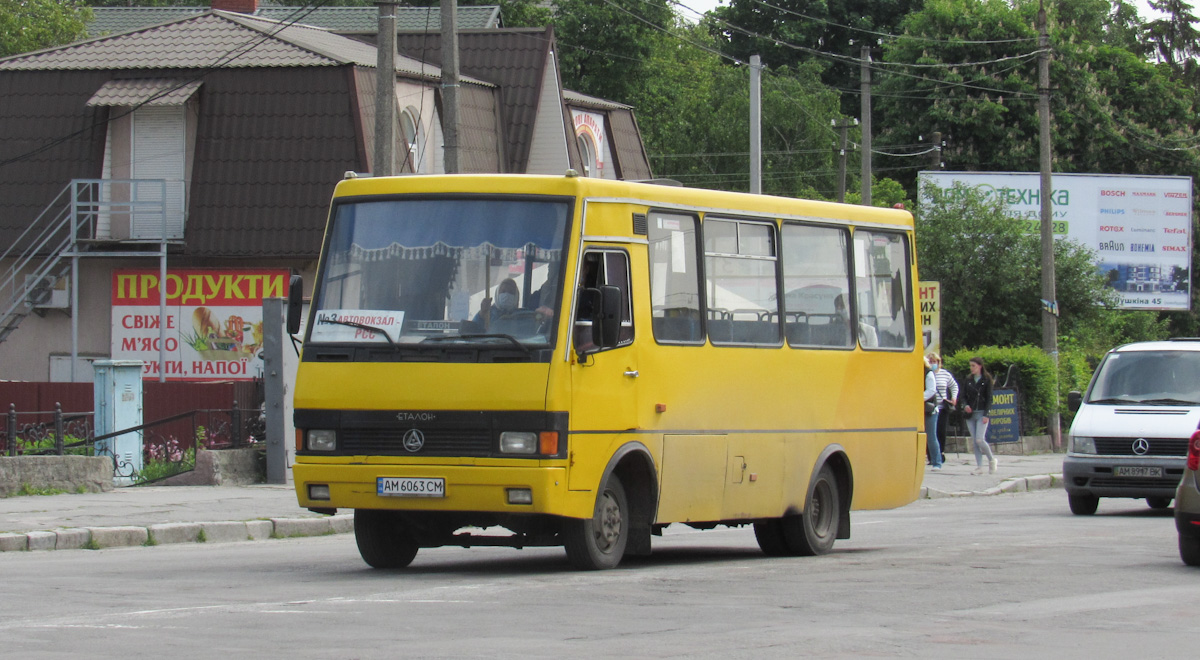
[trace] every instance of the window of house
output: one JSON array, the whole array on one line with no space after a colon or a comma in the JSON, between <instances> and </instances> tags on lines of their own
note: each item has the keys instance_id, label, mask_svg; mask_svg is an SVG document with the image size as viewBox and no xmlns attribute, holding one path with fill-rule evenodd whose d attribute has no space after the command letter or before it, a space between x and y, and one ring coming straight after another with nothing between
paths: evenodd
<instances>
[{"instance_id":1,"label":"window of house","mask_svg":"<svg viewBox=\"0 0 1200 660\"><path fill-rule=\"evenodd\" d=\"M396 157L401 161L395 171L414 173L425 173L426 169L424 162L425 148L425 133L421 124L419 111L411 106L400 112L400 134L404 143L404 148Z\"/></svg>"}]
</instances>

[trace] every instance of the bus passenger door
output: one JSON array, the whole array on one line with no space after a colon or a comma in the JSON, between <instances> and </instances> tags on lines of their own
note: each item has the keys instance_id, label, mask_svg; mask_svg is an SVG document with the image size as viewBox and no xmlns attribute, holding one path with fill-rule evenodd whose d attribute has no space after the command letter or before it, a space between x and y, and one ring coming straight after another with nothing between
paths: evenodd
<instances>
[{"instance_id":1,"label":"bus passenger door","mask_svg":"<svg viewBox=\"0 0 1200 660\"><path fill-rule=\"evenodd\" d=\"M629 257L626 251L616 248L588 248L582 255L571 346L573 352L571 426L576 431L623 432L637 427L637 402L638 364L631 310ZM620 331L617 347L597 351L592 336L591 310L578 294L582 290L604 285L617 287L622 293ZM580 349L586 354L579 358Z\"/></svg>"}]
</instances>

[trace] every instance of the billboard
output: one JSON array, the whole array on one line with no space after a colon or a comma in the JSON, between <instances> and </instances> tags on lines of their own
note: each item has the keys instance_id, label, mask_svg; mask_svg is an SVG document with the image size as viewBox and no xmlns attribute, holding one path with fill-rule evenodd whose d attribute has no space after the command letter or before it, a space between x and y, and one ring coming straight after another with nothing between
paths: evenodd
<instances>
[{"instance_id":1,"label":"billboard","mask_svg":"<svg viewBox=\"0 0 1200 660\"><path fill-rule=\"evenodd\" d=\"M169 269L167 273L166 302L165 362L162 368L167 380L248 380L261 376L263 360L259 359L263 343L262 318L262 299L272 297L286 297L290 271L275 269ZM143 379L158 379L160 374L159 355L160 336L159 271L148 269L115 269L112 273L112 359L143 360Z\"/></svg>"},{"instance_id":2,"label":"billboard","mask_svg":"<svg viewBox=\"0 0 1200 660\"><path fill-rule=\"evenodd\" d=\"M1167 310L1190 310L1192 177L1079 174L1053 174L1052 183L1053 230L1056 236L1072 239L1096 252L1097 266L1117 294L1122 309ZM948 190L958 181L1004 201L1013 218L1027 224L1029 232L1040 232L1040 175L1031 173L956 172L920 172L921 185L929 184Z\"/></svg>"}]
</instances>

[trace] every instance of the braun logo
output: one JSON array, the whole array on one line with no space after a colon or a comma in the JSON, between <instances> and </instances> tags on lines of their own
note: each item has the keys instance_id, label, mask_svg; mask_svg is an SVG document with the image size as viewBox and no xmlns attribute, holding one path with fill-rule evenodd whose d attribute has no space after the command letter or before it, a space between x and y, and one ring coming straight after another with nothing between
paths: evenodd
<instances>
[{"instance_id":1,"label":"braun logo","mask_svg":"<svg viewBox=\"0 0 1200 660\"><path fill-rule=\"evenodd\" d=\"M1112 232L1117 233L1124 232L1125 228L1124 226L1118 226L1107 225L1103 226L1100 226L1100 232Z\"/></svg>"},{"instance_id":2,"label":"braun logo","mask_svg":"<svg viewBox=\"0 0 1200 660\"><path fill-rule=\"evenodd\" d=\"M1115 215L1125 215L1125 209L1118 209L1102 208L1100 210L1100 214Z\"/></svg>"},{"instance_id":3,"label":"braun logo","mask_svg":"<svg viewBox=\"0 0 1200 660\"><path fill-rule=\"evenodd\" d=\"M1174 252L1187 252L1186 246L1179 246L1165 245L1162 247L1163 251Z\"/></svg>"},{"instance_id":4,"label":"braun logo","mask_svg":"<svg viewBox=\"0 0 1200 660\"><path fill-rule=\"evenodd\" d=\"M1099 251L1125 251L1125 244L1113 241L1107 241L1099 244Z\"/></svg>"},{"instance_id":5,"label":"braun logo","mask_svg":"<svg viewBox=\"0 0 1200 660\"><path fill-rule=\"evenodd\" d=\"M1180 192L1167 192L1163 195L1168 198L1172 198L1187 199L1189 194Z\"/></svg>"},{"instance_id":6,"label":"braun logo","mask_svg":"<svg viewBox=\"0 0 1200 660\"><path fill-rule=\"evenodd\" d=\"M1155 248L1154 244L1142 244L1134 243L1130 245L1130 252L1155 252Z\"/></svg>"},{"instance_id":7,"label":"braun logo","mask_svg":"<svg viewBox=\"0 0 1200 660\"><path fill-rule=\"evenodd\" d=\"M1117 197L1122 197L1126 196L1126 192L1122 190L1101 190L1100 193L1102 197L1106 196Z\"/></svg>"}]
</instances>

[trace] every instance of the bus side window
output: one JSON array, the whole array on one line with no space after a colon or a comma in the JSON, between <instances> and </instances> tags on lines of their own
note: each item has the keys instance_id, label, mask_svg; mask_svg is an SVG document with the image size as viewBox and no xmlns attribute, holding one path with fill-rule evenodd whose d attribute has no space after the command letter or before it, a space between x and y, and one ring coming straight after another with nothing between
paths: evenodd
<instances>
[{"instance_id":1,"label":"bus side window","mask_svg":"<svg viewBox=\"0 0 1200 660\"><path fill-rule=\"evenodd\" d=\"M693 215L652 211L649 215L648 226L651 306L652 310L652 327L655 339L659 343L679 344L684 343L698 345L704 343L704 331L701 306L697 236L698 219Z\"/></svg>"},{"instance_id":2,"label":"bus side window","mask_svg":"<svg viewBox=\"0 0 1200 660\"><path fill-rule=\"evenodd\" d=\"M585 351L594 350L595 343L592 332L592 298L581 293L586 290L598 288L602 286L613 286L621 291L620 317L620 330L618 340L618 347L633 343L634 331L631 310L630 276L628 255L620 251L608 251L592 250L584 254L581 268L580 289L576 297L579 302L576 311L574 333L574 346Z\"/></svg>"}]
</instances>

